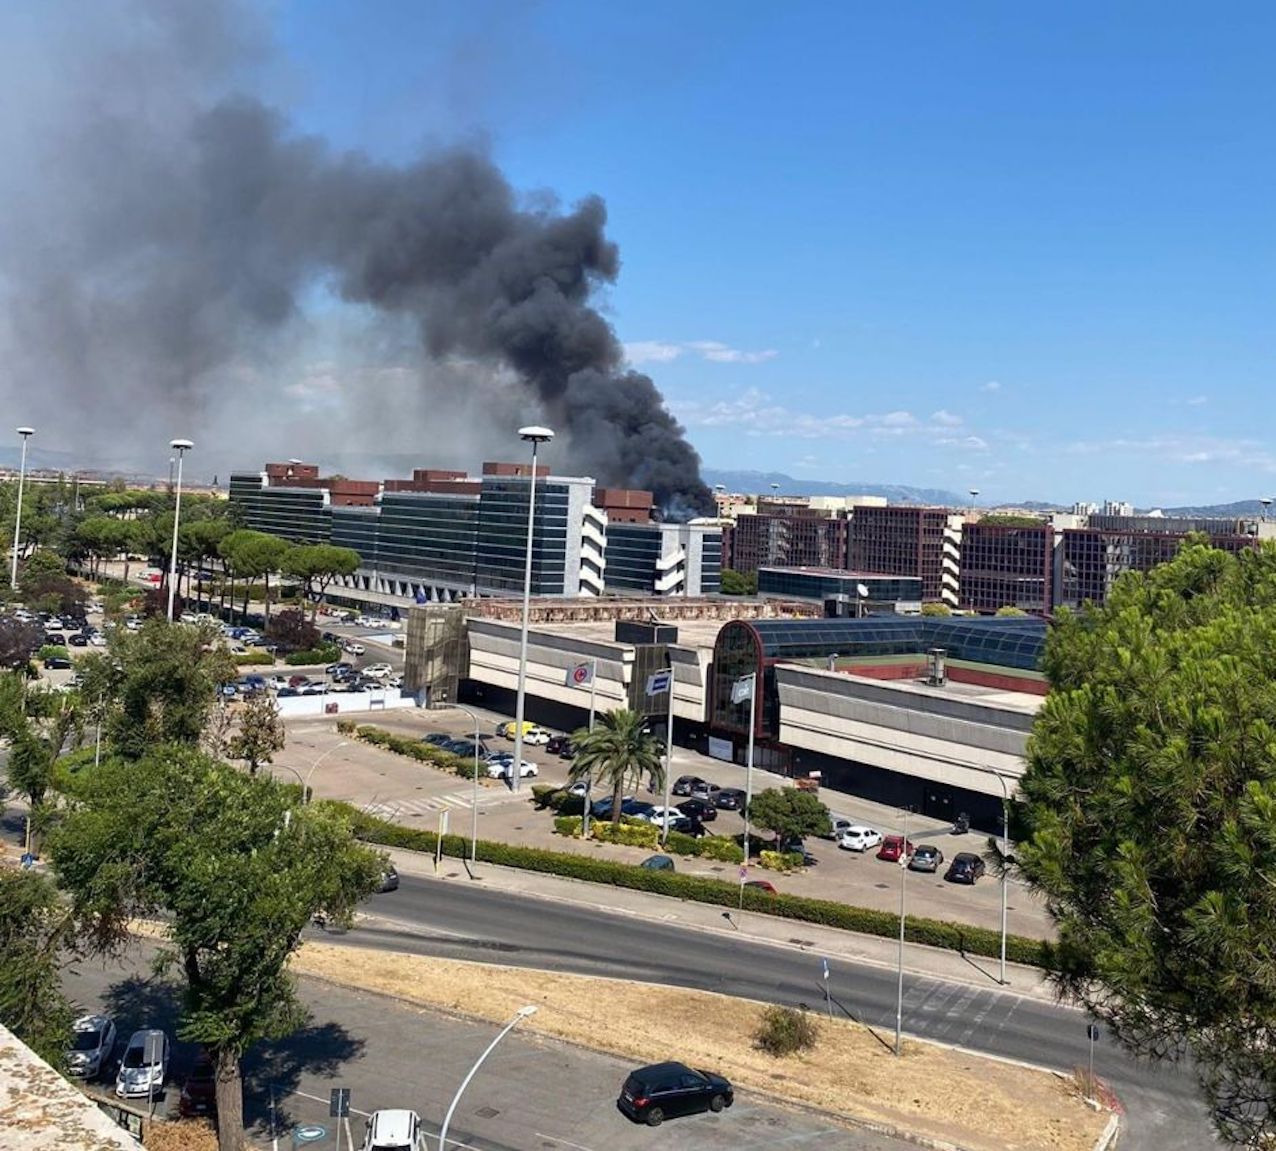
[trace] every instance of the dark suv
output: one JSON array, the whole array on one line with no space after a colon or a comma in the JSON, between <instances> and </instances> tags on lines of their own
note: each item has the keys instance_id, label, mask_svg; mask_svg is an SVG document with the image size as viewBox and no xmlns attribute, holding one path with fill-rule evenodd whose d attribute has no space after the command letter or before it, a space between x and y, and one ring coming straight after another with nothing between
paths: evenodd
<instances>
[{"instance_id":1,"label":"dark suv","mask_svg":"<svg viewBox=\"0 0 1276 1151\"><path fill-rule=\"evenodd\" d=\"M981 857L973 853L963 852L957 854L953 859L944 877L949 882L963 883L973 885L979 877L985 873L985 863Z\"/></svg>"},{"instance_id":2,"label":"dark suv","mask_svg":"<svg viewBox=\"0 0 1276 1151\"><path fill-rule=\"evenodd\" d=\"M733 1088L725 1078L707 1071L698 1071L678 1062L666 1062L637 1069L626 1080L617 1101L618 1108L635 1121L657 1126L666 1118L708 1111L719 1112L733 1104Z\"/></svg>"}]
</instances>

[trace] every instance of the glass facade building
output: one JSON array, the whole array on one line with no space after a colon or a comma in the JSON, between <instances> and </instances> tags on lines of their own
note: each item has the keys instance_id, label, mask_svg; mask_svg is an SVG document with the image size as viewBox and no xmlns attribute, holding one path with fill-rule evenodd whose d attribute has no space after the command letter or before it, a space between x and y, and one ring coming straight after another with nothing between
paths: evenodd
<instances>
[{"instance_id":1,"label":"glass facade building","mask_svg":"<svg viewBox=\"0 0 1276 1151\"><path fill-rule=\"evenodd\" d=\"M1049 614L1053 603L1054 531L1049 523L1018 526L966 522L962 530L959 603L963 609L991 614L1003 606L1011 606L1037 614Z\"/></svg>"},{"instance_id":2,"label":"glass facade building","mask_svg":"<svg viewBox=\"0 0 1276 1151\"><path fill-rule=\"evenodd\" d=\"M883 574L919 577L922 581L923 599L927 601L956 600L960 539L960 518L947 509L894 505L881 507L857 507L850 525L850 566L853 570Z\"/></svg>"},{"instance_id":3,"label":"glass facade building","mask_svg":"<svg viewBox=\"0 0 1276 1151\"><path fill-rule=\"evenodd\" d=\"M715 644L709 712L713 729L747 734L748 702L731 704L731 684L752 672L761 686L756 713L755 736L760 739L779 739L779 702L773 666L780 661L822 663L834 655L844 658L901 655L923 655L934 648L945 648L948 658L1030 672L1039 668L1046 635L1046 621L1033 617L972 618L867 616L859 619L765 620L728 622L720 631Z\"/></svg>"},{"instance_id":4,"label":"glass facade building","mask_svg":"<svg viewBox=\"0 0 1276 1151\"><path fill-rule=\"evenodd\" d=\"M918 610L922 599L922 582L920 577L888 576L842 571L763 567L758 570L758 594L821 602L840 597L848 597L853 612L861 584L869 591L864 604L891 610Z\"/></svg>"},{"instance_id":5,"label":"glass facade building","mask_svg":"<svg viewBox=\"0 0 1276 1151\"><path fill-rule=\"evenodd\" d=\"M251 529L274 534L295 543L330 543L330 518L327 492L320 487L284 486L266 486L263 473L241 474L230 476L230 499L241 509L245 525Z\"/></svg>"},{"instance_id":6,"label":"glass facade building","mask_svg":"<svg viewBox=\"0 0 1276 1151\"><path fill-rule=\"evenodd\" d=\"M728 566L733 570L747 574L766 566L795 566L845 569L848 565L848 521L844 516L830 517L806 511L804 515L796 511L792 514L759 513L739 516L728 535Z\"/></svg>"}]
</instances>

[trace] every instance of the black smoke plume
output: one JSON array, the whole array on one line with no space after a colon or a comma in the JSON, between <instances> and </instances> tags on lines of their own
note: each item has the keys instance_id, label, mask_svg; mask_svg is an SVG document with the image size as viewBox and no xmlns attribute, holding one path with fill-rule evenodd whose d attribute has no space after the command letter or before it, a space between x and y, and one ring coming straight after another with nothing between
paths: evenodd
<instances>
[{"instance_id":1,"label":"black smoke plume","mask_svg":"<svg viewBox=\"0 0 1276 1151\"><path fill-rule=\"evenodd\" d=\"M404 167L381 164L293 131L284 116L256 98L219 89L218 79L253 45L234 4L164 2L122 4L126 19L145 20L125 48L112 43L107 19L68 72L79 86L49 87L40 130L23 131L17 120L0 124L10 177L0 177L0 347L12 378L56 401L84 437L114 437L118 456L143 429L205 427L213 411L246 402L233 381L248 365L257 384L306 337L306 296L322 283L347 303L419 328L423 367L464 361L516 376L536 400L523 422L547 422L564 436L555 470L585 472L605 484L648 488L671 519L712 511L712 498L699 476L699 459L650 378L625 369L618 337L590 301L620 270L617 247L606 237L603 201L591 197L570 210L526 205L483 151L463 147L438 151ZM508 456L512 427L496 426L486 445ZM421 388L438 388L455 373L421 371ZM287 427L288 406L264 404L267 419Z\"/></svg>"}]
</instances>

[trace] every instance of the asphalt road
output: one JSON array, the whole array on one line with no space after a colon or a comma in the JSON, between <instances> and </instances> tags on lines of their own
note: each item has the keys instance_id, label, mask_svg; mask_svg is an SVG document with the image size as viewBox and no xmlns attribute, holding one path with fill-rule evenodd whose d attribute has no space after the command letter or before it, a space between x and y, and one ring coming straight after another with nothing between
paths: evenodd
<instances>
[{"instance_id":1,"label":"asphalt road","mask_svg":"<svg viewBox=\"0 0 1276 1151\"><path fill-rule=\"evenodd\" d=\"M910 1144L833 1124L817 1114L768 1106L742 1095L728 1112L670 1120L657 1133L628 1121L613 1104L629 1065L621 1060L514 1032L499 1045L462 1098L449 1129L448 1151L719 1151L770 1151L777 1146L826 1151L906 1151ZM257 1143L268 1146L273 1132L284 1150L293 1146L290 1134L300 1125L315 1124L327 1132L319 1142L305 1144L312 1151L332 1151L336 1144L335 1121L328 1116L329 1090L340 1085L351 1090L350 1133L358 1147L367 1114L381 1107L410 1107L420 1113L434 1151L439 1124L459 1083L499 1029L405 1006L389 999L303 979L301 992L313 1016L311 1023L283 1041L258 1045L245 1060L246 1120ZM110 1011L125 1039L136 1026L158 1025L173 1033L178 997L173 985L148 976L149 947L142 946L123 964L78 961L65 974L66 989L81 1003ZM174 1051L174 1071L163 1107L174 1105L195 1049L179 1042ZM271 1128L272 1088L276 1110Z\"/></svg>"},{"instance_id":2,"label":"asphalt road","mask_svg":"<svg viewBox=\"0 0 1276 1151\"><path fill-rule=\"evenodd\" d=\"M471 886L436 883L403 875L399 891L372 899L365 907L374 921L345 936L351 943L456 958L620 977L697 988L772 1002L821 1006L824 993L819 955L751 942L729 934L694 931L636 917L612 915L555 901L535 900ZM904 1031L908 1034L988 1054L1067 1071L1087 1064L1086 1017L1079 1012L993 989L904 974ZM1216 1143L1191 1077L1182 1070L1139 1063L1101 1040L1095 1051L1095 1072L1114 1085L1130 1119L1121 1147L1152 1151L1199 1151ZM885 1043L893 1042L897 996L896 971L870 965L833 964L829 988L835 1008L871 1027ZM801 938L801 924L794 924L794 938Z\"/></svg>"}]
</instances>

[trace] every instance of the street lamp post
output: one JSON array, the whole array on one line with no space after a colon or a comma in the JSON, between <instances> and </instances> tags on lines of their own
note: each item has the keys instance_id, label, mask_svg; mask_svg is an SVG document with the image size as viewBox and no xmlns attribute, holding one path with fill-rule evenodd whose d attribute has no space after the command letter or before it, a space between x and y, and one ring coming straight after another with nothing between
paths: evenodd
<instances>
[{"instance_id":1,"label":"street lamp post","mask_svg":"<svg viewBox=\"0 0 1276 1151\"><path fill-rule=\"evenodd\" d=\"M471 848L470 862L472 879L477 853L477 826L479 791L479 778L480 760L479 756L480 740L480 720L474 711L462 705L440 701L431 705L433 710L445 710L450 707L463 712L472 719L474 726L474 749Z\"/></svg>"},{"instance_id":2,"label":"street lamp post","mask_svg":"<svg viewBox=\"0 0 1276 1151\"><path fill-rule=\"evenodd\" d=\"M326 750L312 763L303 782L303 793L302 800L303 804L309 802L310 790L310 781L316 769L330 755L349 744L349 740L342 740Z\"/></svg>"},{"instance_id":3,"label":"street lamp post","mask_svg":"<svg viewBox=\"0 0 1276 1151\"><path fill-rule=\"evenodd\" d=\"M1001 866L1000 886L1001 902L1001 928L999 982L1003 986L1007 984L1006 971L1007 933L1007 888L1009 859L1008 836L1008 821L1009 793L1005 778L999 773L994 773L1003 790Z\"/></svg>"},{"instance_id":4,"label":"street lamp post","mask_svg":"<svg viewBox=\"0 0 1276 1151\"><path fill-rule=\"evenodd\" d=\"M173 623L176 583L177 559L182 480L182 468L185 452L193 448L193 442L187 439L173 439L170 446L177 454L176 496L169 579L167 618L169 623Z\"/></svg>"},{"instance_id":5,"label":"street lamp post","mask_svg":"<svg viewBox=\"0 0 1276 1151\"><path fill-rule=\"evenodd\" d=\"M445 1115L439 1136L439 1151L447 1151L447 1134L453 1114L463 1093L486 1059L505 1036L524 1019L536 1013L537 1007L533 1005L527 1005L518 1009L514 1017L497 1035L479 1057L464 1078L451 1102Z\"/></svg>"},{"instance_id":6,"label":"street lamp post","mask_svg":"<svg viewBox=\"0 0 1276 1151\"><path fill-rule=\"evenodd\" d=\"M532 445L523 593L520 632L520 643L516 700L514 761L511 770L513 791L520 789L525 706L527 659L533 553L535 502L538 450L539 444L551 441L555 433L551 429L539 426L527 426L519 429L520 438Z\"/></svg>"},{"instance_id":7,"label":"street lamp post","mask_svg":"<svg viewBox=\"0 0 1276 1151\"><path fill-rule=\"evenodd\" d=\"M20 541L20 527L28 441L29 437L35 433L33 428L24 426L16 429L21 438L22 443L19 482L16 511L13 550L11 562L11 589L17 589L17 570Z\"/></svg>"},{"instance_id":8,"label":"street lamp post","mask_svg":"<svg viewBox=\"0 0 1276 1151\"><path fill-rule=\"evenodd\" d=\"M903 812L903 841L900 860L901 870L900 903L900 918L898 944L897 1001L897 1014L894 1053L898 1058L901 1052L903 985L904 967L903 963L904 955L906 915L906 879L908 867L908 820L909 810L906 806Z\"/></svg>"}]
</instances>

